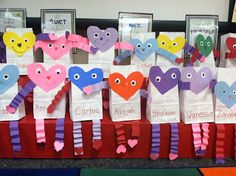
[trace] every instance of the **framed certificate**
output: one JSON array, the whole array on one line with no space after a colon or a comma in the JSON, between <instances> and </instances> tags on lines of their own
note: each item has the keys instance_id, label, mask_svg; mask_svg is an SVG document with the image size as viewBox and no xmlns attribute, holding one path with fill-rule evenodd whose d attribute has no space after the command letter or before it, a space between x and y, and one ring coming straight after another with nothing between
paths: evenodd
<instances>
[{"instance_id":1,"label":"framed certificate","mask_svg":"<svg viewBox=\"0 0 236 176\"><path fill-rule=\"evenodd\" d=\"M65 30L71 32L71 33L75 33L75 26L76 10L74 9L41 9L41 26L42 32L49 31L53 32Z\"/></svg>"},{"instance_id":2,"label":"framed certificate","mask_svg":"<svg viewBox=\"0 0 236 176\"><path fill-rule=\"evenodd\" d=\"M119 41L126 42L130 40L130 33L141 32L151 32L152 30L152 28L153 14L147 13L135 13L119 12L118 18L119 20Z\"/></svg>"},{"instance_id":3,"label":"framed certificate","mask_svg":"<svg viewBox=\"0 0 236 176\"><path fill-rule=\"evenodd\" d=\"M0 8L0 32L2 33L6 31L6 28L25 28L26 26L26 15L27 17L26 9L24 8Z\"/></svg>"},{"instance_id":4,"label":"framed certificate","mask_svg":"<svg viewBox=\"0 0 236 176\"><path fill-rule=\"evenodd\" d=\"M195 46L196 41L195 41L198 34L202 34L205 37L210 36L213 40L215 47L217 47L218 31L218 16L216 15L186 15L186 37L187 43L188 43L193 46Z\"/></svg>"}]
</instances>

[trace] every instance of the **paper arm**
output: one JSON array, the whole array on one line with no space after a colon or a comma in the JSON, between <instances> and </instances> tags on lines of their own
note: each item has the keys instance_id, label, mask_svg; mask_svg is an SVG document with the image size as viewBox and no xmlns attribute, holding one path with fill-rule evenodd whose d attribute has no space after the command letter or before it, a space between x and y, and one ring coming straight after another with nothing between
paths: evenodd
<instances>
[{"instance_id":1,"label":"paper arm","mask_svg":"<svg viewBox=\"0 0 236 176\"><path fill-rule=\"evenodd\" d=\"M6 59L6 47L3 41L1 41L0 44L0 63L6 63L7 62Z\"/></svg>"},{"instance_id":2,"label":"paper arm","mask_svg":"<svg viewBox=\"0 0 236 176\"><path fill-rule=\"evenodd\" d=\"M126 59L132 55L133 53L133 52L128 50L123 52L122 52L115 58L114 63L115 61L118 65L119 64Z\"/></svg>"},{"instance_id":3,"label":"paper arm","mask_svg":"<svg viewBox=\"0 0 236 176\"><path fill-rule=\"evenodd\" d=\"M109 88L108 83L107 81L101 81L101 82L91 85L87 86L83 88L83 92L88 95L92 94L93 93L97 92L103 89L107 89Z\"/></svg>"},{"instance_id":4,"label":"paper arm","mask_svg":"<svg viewBox=\"0 0 236 176\"><path fill-rule=\"evenodd\" d=\"M166 50L159 48L157 48L156 51L156 53L168 59L173 62L179 63L179 64L184 62L184 59L180 58L178 58L178 56L174 54L169 52Z\"/></svg>"},{"instance_id":5,"label":"paper arm","mask_svg":"<svg viewBox=\"0 0 236 176\"><path fill-rule=\"evenodd\" d=\"M179 84L178 85L181 90L190 90L190 82L185 82L179 81Z\"/></svg>"},{"instance_id":6,"label":"paper arm","mask_svg":"<svg viewBox=\"0 0 236 176\"><path fill-rule=\"evenodd\" d=\"M198 49L192 46L187 43L185 43L184 50L185 51L192 55L192 58L190 60L191 63L193 63L197 60L199 60L201 63L205 61L205 56L204 56L200 53Z\"/></svg>"},{"instance_id":7,"label":"paper arm","mask_svg":"<svg viewBox=\"0 0 236 176\"><path fill-rule=\"evenodd\" d=\"M128 42L119 42L115 43L115 49L127 50L130 51L134 52L134 46Z\"/></svg>"},{"instance_id":8,"label":"paper arm","mask_svg":"<svg viewBox=\"0 0 236 176\"><path fill-rule=\"evenodd\" d=\"M214 79L210 82L209 86L209 90L210 89L214 90L215 86L217 83L218 82Z\"/></svg>"}]
</instances>

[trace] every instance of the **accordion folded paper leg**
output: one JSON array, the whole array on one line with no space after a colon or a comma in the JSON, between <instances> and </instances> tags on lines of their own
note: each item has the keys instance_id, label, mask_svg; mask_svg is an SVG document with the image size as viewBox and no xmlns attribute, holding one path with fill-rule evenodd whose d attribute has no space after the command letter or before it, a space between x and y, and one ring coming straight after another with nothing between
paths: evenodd
<instances>
[{"instance_id":1,"label":"accordion folded paper leg","mask_svg":"<svg viewBox=\"0 0 236 176\"><path fill-rule=\"evenodd\" d=\"M216 164L223 164L225 163L224 156L224 148L225 132L225 126L222 124L217 124L216 127L217 127L217 131L216 146Z\"/></svg>"},{"instance_id":2,"label":"accordion folded paper leg","mask_svg":"<svg viewBox=\"0 0 236 176\"><path fill-rule=\"evenodd\" d=\"M82 122L78 121L77 122L73 122L73 128L74 144L74 154L77 155L83 155L83 146L82 131Z\"/></svg>"},{"instance_id":3,"label":"accordion folded paper leg","mask_svg":"<svg viewBox=\"0 0 236 176\"><path fill-rule=\"evenodd\" d=\"M101 121L99 120L94 120L92 121L93 137L93 148L96 148L94 149L98 150L102 147L103 143L102 145L101 134Z\"/></svg>"},{"instance_id":4,"label":"accordion folded paper leg","mask_svg":"<svg viewBox=\"0 0 236 176\"><path fill-rule=\"evenodd\" d=\"M60 118L62 119L57 119L56 122L56 134L55 139L56 139L54 143L54 149L58 152L62 150L64 146L64 118Z\"/></svg>"},{"instance_id":5,"label":"accordion folded paper leg","mask_svg":"<svg viewBox=\"0 0 236 176\"><path fill-rule=\"evenodd\" d=\"M10 134L12 147L13 153L21 151L21 144L20 140L19 127L19 122L17 121L10 121Z\"/></svg>"},{"instance_id":6,"label":"accordion folded paper leg","mask_svg":"<svg viewBox=\"0 0 236 176\"><path fill-rule=\"evenodd\" d=\"M152 143L150 157L153 160L155 160L159 158L160 146L160 124L152 124Z\"/></svg>"},{"instance_id":7,"label":"accordion folded paper leg","mask_svg":"<svg viewBox=\"0 0 236 176\"><path fill-rule=\"evenodd\" d=\"M202 123L202 127L203 133L202 144L201 149L203 152L203 156L205 154L209 141L209 123Z\"/></svg>"},{"instance_id":8,"label":"accordion folded paper leg","mask_svg":"<svg viewBox=\"0 0 236 176\"><path fill-rule=\"evenodd\" d=\"M117 155L118 154L125 153L126 151L126 144L125 146L126 142L125 133L124 126L122 122L115 122L115 124L116 138L118 146L116 150Z\"/></svg>"},{"instance_id":9,"label":"accordion folded paper leg","mask_svg":"<svg viewBox=\"0 0 236 176\"><path fill-rule=\"evenodd\" d=\"M170 124L171 126L171 139L170 150L169 159L172 160L176 160L174 159L178 158L178 153L179 137L179 128L178 123L172 123Z\"/></svg>"},{"instance_id":10,"label":"accordion folded paper leg","mask_svg":"<svg viewBox=\"0 0 236 176\"><path fill-rule=\"evenodd\" d=\"M44 119L35 119L36 136L37 144L40 144L41 147L41 145L44 146L46 142L45 131Z\"/></svg>"},{"instance_id":11,"label":"accordion folded paper leg","mask_svg":"<svg viewBox=\"0 0 236 176\"><path fill-rule=\"evenodd\" d=\"M134 148L138 143L139 138L140 134L140 127L138 121L133 121L132 123L132 127L131 138L127 141L129 146L132 148Z\"/></svg>"},{"instance_id":12,"label":"accordion folded paper leg","mask_svg":"<svg viewBox=\"0 0 236 176\"><path fill-rule=\"evenodd\" d=\"M193 139L194 141L193 140L196 155L198 156L202 155L201 147L202 145L202 141L201 132L200 123L194 123L196 124L192 124Z\"/></svg>"}]
</instances>

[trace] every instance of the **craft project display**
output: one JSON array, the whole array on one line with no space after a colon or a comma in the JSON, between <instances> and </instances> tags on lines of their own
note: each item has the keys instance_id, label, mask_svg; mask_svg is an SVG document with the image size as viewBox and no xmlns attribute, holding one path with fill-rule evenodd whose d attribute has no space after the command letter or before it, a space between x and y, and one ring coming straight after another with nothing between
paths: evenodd
<instances>
[{"instance_id":1,"label":"craft project display","mask_svg":"<svg viewBox=\"0 0 236 176\"><path fill-rule=\"evenodd\" d=\"M31 63L33 63L33 47L35 43L36 38L32 30L32 28L6 28L6 31L3 36L3 41L6 47L6 51L7 63L14 64L18 65L20 72L21 75L26 75L27 73L27 65Z\"/></svg>"},{"instance_id":2,"label":"craft project display","mask_svg":"<svg viewBox=\"0 0 236 176\"><path fill-rule=\"evenodd\" d=\"M54 143L55 150L58 151L62 150L64 146L64 128L65 106L65 97L59 102L57 107L52 114L47 114L47 108L56 94L63 86L66 78L67 73L66 69L64 65L58 65L60 64L49 66L51 65L45 64L33 63L28 66L27 73L30 79L30 80L20 91L13 99L7 107L7 111L14 114L27 95L33 90L33 109L34 117L36 120L36 133L37 143L45 143L46 141L44 127L44 119L56 119L56 139Z\"/></svg>"},{"instance_id":3,"label":"craft project display","mask_svg":"<svg viewBox=\"0 0 236 176\"><path fill-rule=\"evenodd\" d=\"M214 115L212 95L212 89L214 89L215 81L214 79L215 75L214 67L212 68L206 66L202 67L197 67L187 66L182 69L181 74L181 88L180 95L181 113L181 117L182 121L186 124L192 124L195 151L197 155L201 156L204 155L208 144L209 132L209 122L214 122ZM203 139L201 136L201 128L203 131Z\"/></svg>"},{"instance_id":4,"label":"craft project display","mask_svg":"<svg viewBox=\"0 0 236 176\"><path fill-rule=\"evenodd\" d=\"M10 123L10 135L11 139L12 149L14 153L17 152L21 151L21 146L19 130L19 125L18 120L19 120L25 116L25 111L24 104L21 104L21 105L17 111L13 114L8 113L5 108L18 91L18 87L19 71L18 67L16 65L4 64L0 64L0 103L0 109L1 107L0 116L1 116L0 121L9 121Z\"/></svg>"}]
</instances>

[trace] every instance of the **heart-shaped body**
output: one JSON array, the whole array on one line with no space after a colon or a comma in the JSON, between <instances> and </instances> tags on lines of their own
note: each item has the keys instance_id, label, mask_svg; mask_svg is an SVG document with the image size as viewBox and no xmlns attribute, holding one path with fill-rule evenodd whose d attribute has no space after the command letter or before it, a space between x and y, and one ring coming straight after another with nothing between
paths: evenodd
<instances>
[{"instance_id":1,"label":"heart-shaped body","mask_svg":"<svg viewBox=\"0 0 236 176\"><path fill-rule=\"evenodd\" d=\"M228 37L226 40L226 45L230 52L236 52L236 38L232 37Z\"/></svg>"},{"instance_id":2,"label":"heart-shaped body","mask_svg":"<svg viewBox=\"0 0 236 176\"><path fill-rule=\"evenodd\" d=\"M182 82L186 82L190 83L190 90L196 94L198 94L203 90L208 87L213 78L213 75L211 69L208 67L203 67L197 72L194 67L188 66L183 68L181 74L181 78Z\"/></svg>"},{"instance_id":3,"label":"heart-shaped body","mask_svg":"<svg viewBox=\"0 0 236 176\"><path fill-rule=\"evenodd\" d=\"M106 51L113 46L117 42L118 38L118 33L116 29L114 28L108 28L104 30L102 30L99 28L95 26L89 26L87 30L87 34L88 38L92 45L98 49L102 52L104 52Z\"/></svg>"},{"instance_id":4,"label":"heart-shaped body","mask_svg":"<svg viewBox=\"0 0 236 176\"><path fill-rule=\"evenodd\" d=\"M19 70L17 66L13 65L7 65L3 67L0 71L0 94L3 94L5 92L14 85L17 81L19 77Z\"/></svg>"},{"instance_id":5,"label":"heart-shaped body","mask_svg":"<svg viewBox=\"0 0 236 176\"><path fill-rule=\"evenodd\" d=\"M66 68L62 65L57 64L52 66L47 70L45 68L42 64L37 63L33 63L33 64L28 65L27 72L30 79L38 86L46 92L50 92L49 91L54 89L66 79Z\"/></svg>"},{"instance_id":6,"label":"heart-shaped body","mask_svg":"<svg viewBox=\"0 0 236 176\"><path fill-rule=\"evenodd\" d=\"M180 36L177 37L173 40L172 40L166 35L159 35L157 38L158 46L162 49L167 50L169 52L174 54L177 53L182 50L184 46L186 41L184 40L186 39Z\"/></svg>"},{"instance_id":7,"label":"heart-shaped body","mask_svg":"<svg viewBox=\"0 0 236 176\"><path fill-rule=\"evenodd\" d=\"M117 73L117 72L111 74L108 79L108 83L111 89L126 100L127 100L131 97L141 88L143 81L144 78L141 72L135 71L128 75L128 76L126 79L121 73Z\"/></svg>"},{"instance_id":8,"label":"heart-shaped body","mask_svg":"<svg viewBox=\"0 0 236 176\"><path fill-rule=\"evenodd\" d=\"M130 40L130 42L133 46L134 44L135 50L135 54L140 60L145 61L150 55L156 51L158 47L157 44L156 39L152 38L147 40L143 43L142 41L138 39L134 39Z\"/></svg>"},{"instance_id":9,"label":"heart-shaped body","mask_svg":"<svg viewBox=\"0 0 236 176\"><path fill-rule=\"evenodd\" d=\"M234 82L230 87L225 81L221 81L217 83L215 87L215 94L218 99L227 107L230 108L236 103L236 82Z\"/></svg>"},{"instance_id":10,"label":"heart-shaped body","mask_svg":"<svg viewBox=\"0 0 236 176\"><path fill-rule=\"evenodd\" d=\"M5 32L3 36L3 39L5 46L21 57L22 56L30 49L34 46L36 38L33 32L27 32L20 36L17 34L13 32Z\"/></svg>"},{"instance_id":11,"label":"heart-shaped body","mask_svg":"<svg viewBox=\"0 0 236 176\"><path fill-rule=\"evenodd\" d=\"M70 81L75 85L82 91L83 91L83 88L89 85L92 85L100 82L103 81L103 73L102 69L98 68L94 68L86 72L81 67L75 66L71 66L68 72Z\"/></svg>"},{"instance_id":12,"label":"heart-shaped body","mask_svg":"<svg viewBox=\"0 0 236 176\"><path fill-rule=\"evenodd\" d=\"M161 94L164 94L170 90L177 85L180 79L181 74L178 68L171 68L169 69L164 73L160 67L158 66L152 66L150 70L149 77L152 83L157 89Z\"/></svg>"},{"instance_id":13,"label":"heart-shaped body","mask_svg":"<svg viewBox=\"0 0 236 176\"><path fill-rule=\"evenodd\" d=\"M212 52L213 48L213 41L211 37L209 36L206 37L206 40L203 35L199 34L196 39L196 43L197 47L201 54L202 54L206 57L210 55L209 54Z\"/></svg>"}]
</instances>

